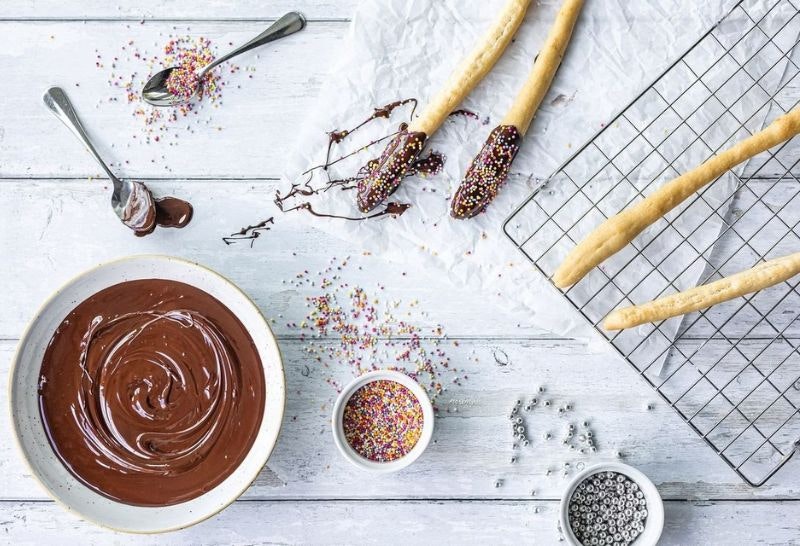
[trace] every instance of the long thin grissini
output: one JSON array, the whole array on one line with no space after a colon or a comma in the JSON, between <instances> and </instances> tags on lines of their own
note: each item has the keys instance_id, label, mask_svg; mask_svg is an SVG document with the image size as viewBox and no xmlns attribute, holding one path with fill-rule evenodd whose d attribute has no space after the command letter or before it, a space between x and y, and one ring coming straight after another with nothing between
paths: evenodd
<instances>
[{"instance_id":1,"label":"long thin grissini","mask_svg":"<svg viewBox=\"0 0 800 546\"><path fill-rule=\"evenodd\" d=\"M361 212L370 212L396 190L406 172L420 154L425 142L441 125L447 117L485 76L501 56L522 22L531 0L507 0L494 23L478 44L451 75L445 85L423 110L420 115L391 140L379 158L374 162L366 177L358 183L357 203Z\"/></svg>"},{"instance_id":2,"label":"long thin grissini","mask_svg":"<svg viewBox=\"0 0 800 546\"><path fill-rule=\"evenodd\" d=\"M511 107L499 126L492 131L479 153L474 159L451 202L451 215L458 219L470 218L482 212L495 197L508 175L509 170L535 114L544 98L560 65L582 7L585 0L565 0L526 81Z\"/></svg>"},{"instance_id":3,"label":"long thin grissini","mask_svg":"<svg viewBox=\"0 0 800 546\"><path fill-rule=\"evenodd\" d=\"M750 269L692 289L674 294L643 304L615 310L607 316L603 323L603 327L608 330L618 330L634 327L642 324L659 321L707 308L722 302L753 293L787 280L800 273L800 252L764 262Z\"/></svg>"},{"instance_id":4,"label":"long thin grissini","mask_svg":"<svg viewBox=\"0 0 800 546\"><path fill-rule=\"evenodd\" d=\"M763 130L741 141L695 168L667 183L652 194L605 221L593 231L571 251L553 275L553 283L560 288L568 287L579 281L593 268L617 252L629 243L640 233L694 193L733 167L760 153L797 135L800 131L800 107L778 118Z\"/></svg>"}]
</instances>

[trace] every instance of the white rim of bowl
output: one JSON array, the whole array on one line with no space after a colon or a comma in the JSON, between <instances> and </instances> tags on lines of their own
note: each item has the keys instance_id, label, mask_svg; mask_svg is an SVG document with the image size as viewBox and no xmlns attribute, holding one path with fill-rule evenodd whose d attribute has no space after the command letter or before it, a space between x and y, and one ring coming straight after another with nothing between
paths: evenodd
<instances>
[{"instance_id":1,"label":"white rim of bowl","mask_svg":"<svg viewBox=\"0 0 800 546\"><path fill-rule=\"evenodd\" d=\"M645 526L645 533L648 528L657 529L652 543L641 542L644 532L632 543L636 546L655 546L662 534L664 522L664 512L663 501L657 489L653 483L643 472L625 463L613 462L606 462L593 465L577 473L569 482L561 499L559 519L561 531L568 543L574 546L582 546L581 542L575 537L568 520L568 512L569 502L577 486L589 476L597 473L610 471L624 474L638 485L645 495L648 513Z\"/></svg>"},{"instance_id":2,"label":"white rim of bowl","mask_svg":"<svg viewBox=\"0 0 800 546\"><path fill-rule=\"evenodd\" d=\"M378 474L395 472L407 467L419 458L427 447L432 437L434 428L434 415L432 403L425 389L416 381L404 373L392 370L376 370L364 374L356 378L347 385L338 396L333 409L332 418L332 425L334 441L341 454L357 468ZM397 382L409 389L417 398L422 408L423 414L423 426L420 438L412 449L404 456L398 459L387 462L372 461L361 456L352 448L345 438L342 420L344 409L347 402L356 390L367 384L379 380L387 380Z\"/></svg>"},{"instance_id":3,"label":"white rim of bowl","mask_svg":"<svg viewBox=\"0 0 800 546\"><path fill-rule=\"evenodd\" d=\"M181 262L204 270L226 282L241 295L257 312L269 332L278 355L279 365L285 381L285 371L282 352L268 321L256 304L241 288L226 277L213 269L194 261L169 255L155 254L136 254L102 262L73 276L63 283L46 298L38 308L22 332L12 358L8 376L9 380L7 390L9 416L14 415L13 383L9 378L13 378L22 350L23 341L26 340L37 318L46 307L62 292L70 285L82 277L102 268L113 264L142 259L151 259ZM182 525L162 529L142 531L114 527L92 518L61 501L39 477L28 460L22 445L14 419L11 419L12 436L18 454L36 483L57 504L70 513L99 527L122 533L144 535L153 535L177 531L188 528L207 520L219 514L236 501L253 484L273 453L283 427L283 418L274 436L273 449L266 453L262 464L243 489L216 510L195 519ZM281 402L282 411L285 417L286 398L284 389Z\"/></svg>"}]
</instances>

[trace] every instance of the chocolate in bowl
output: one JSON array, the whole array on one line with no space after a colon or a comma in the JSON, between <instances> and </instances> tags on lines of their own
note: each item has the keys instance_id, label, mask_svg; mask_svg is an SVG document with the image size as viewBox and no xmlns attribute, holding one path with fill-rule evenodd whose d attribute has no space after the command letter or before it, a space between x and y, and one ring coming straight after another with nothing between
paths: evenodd
<instances>
[{"instance_id":1,"label":"chocolate in bowl","mask_svg":"<svg viewBox=\"0 0 800 546\"><path fill-rule=\"evenodd\" d=\"M266 391L261 358L251 337L239 319L220 301L198 288L174 280L142 279L115 284L94 294L75 307L58 326L45 350L39 381L39 405L43 427L55 454L75 478L96 492L116 501L137 506L168 506L196 498L223 482L247 456L258 434L264 411Z\"/></svg>"}]
</instances>

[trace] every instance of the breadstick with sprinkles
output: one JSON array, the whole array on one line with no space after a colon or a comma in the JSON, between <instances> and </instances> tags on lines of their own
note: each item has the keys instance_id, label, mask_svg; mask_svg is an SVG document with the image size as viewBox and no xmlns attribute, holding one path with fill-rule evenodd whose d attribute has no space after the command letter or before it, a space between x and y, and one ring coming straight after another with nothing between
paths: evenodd
<instances>
[{"instance_id":1,"label":"breadstick with sprinkles","mask_svg":"<svg viewBox=\"0 0 800 546\"><path fill-rule=\"evenodd\" d=\"M607 316L603 323L603 327L608 330L619 330L634 327L642 324L659 321L707 308L722 302L762 290L787 280L800 273L800 253L795 253L790 255L770 260L759 264L752 268L701 286L660 298L647 303L615 310Z\"/></svg>"},{"instance_id":2,"label":"breadstick with sprinkles","mask_svg":"<svg viewBox=\"0 0 800 546\"><path fill-rule=\"evenodd\" d=\"M520 147L522 139L527 131L557 72L585 0L565 0L525 83L500 125L493 129L479 153L474 159L451 202L451 216L458 219L470 218L484 211L497 194L507 177L512 163Z\"/></svg>"},{"instance_id":3,"label":"breadstick with sprinkles","mask_svg":"<svg viewBox=\"0 0 800 546\"><path fill-rule=\"evenodd\" d=\"M552 276L553 283L560 288L566 288L580 281L590 270L618 252L647 228L699 190L729 170L754 156L788 140L800 133L800 106L778 118L764 129L741 141L689 171L665 184L647 197L606 220L596 228L569 253Z\"/></svg>"},{"instance_id":4,"label":"breadstick with sprinkles","mask_svg":"<svg viewBox=\"0 0 800 546\"><path fill-rule=\"evenodd\" d=\"M377 160L372 162L366 177L357 184L357 207L365 213L373 210L398 188L404 175L419 156L426 141L441 125L447 117L485 76L501 56L522 22L531 0L507 0L493 24L477 45L450 76L446 84L422 111L419 117L415 118L392 139Z\"/></svg>"}]
</instances>

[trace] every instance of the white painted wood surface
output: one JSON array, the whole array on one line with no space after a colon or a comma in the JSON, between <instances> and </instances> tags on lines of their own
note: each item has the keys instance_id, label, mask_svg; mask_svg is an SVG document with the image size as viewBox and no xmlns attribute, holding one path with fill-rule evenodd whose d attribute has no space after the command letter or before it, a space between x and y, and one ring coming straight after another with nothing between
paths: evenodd
<instances>
[{"instance_id":1,"label":"white painted wood surface","mask_svg":"<svg viewBox=\"0 0 800 546\"><path fill-rule=\"evenodd\" d=\"M180 533L145 538L114 534L84 522L53 504L30 476L13 445L6 410L0 419L0 541L11 544L80 543L150 544L351 543L555 543L557 504L564 481L544 474L568 461L588 463L613 457L616 449L653 479L668 502L664 544L800 544L800 466L793 460L763 488L749 489L626 365L601 346L552 337L483 298L465 298L462 290L410 264L392 265L362 254L359 249L284 218L251 248L244 244L226 247L220 237L263 219L263 204L272 200L281 159L290 146L293 128L312 101L344 38L355 0L254 1L162 2L147 0L123 6L96 0L73 1L27 0L0 3L0 69L5 75L4 100L0 101L0 405L7 408L6 389L9 362L25 325L48 294L73 275L97 263L133 253L167 253L193 259L221 271L251 295L274 323L284 353L289 397L283 433L267 468L240 500L217 517ZM470 378L442 395L435 442L420 461L399 475L366 480L336 454L328 427L329 411L335 392L325 378L348 379L349 369L313 369L306 377L303 344L285 323L303 319L305 299L317 289L283 284L301 270L321 270L332 256L352 256L346 280L370 289L378 278L386 287L383 299L418 300L428 313L415 315L414 322L427 329L443 324L450 337L445 350ZM225 94L226 106L213 114L222 131L180 134L181 145L169 148L128 143L139 127L124 105L106 103L108 72L94 67L95 49L110 56L126 39L156 45L175 27L225 43L245 39L290 8L302 9L312 20L306 32L264 49L259 59L240 63L257 67L252 80ZM144 177L156 193L183 196L196 204L196 218L185 231L160 230L146 239L134 239L111 215L105 181L85 179L99 171L70 135L40 106L40 92L51 82L66 86L103 154L117 163L126 160L124 175ZM560 431L565 422L543 410L533 415L534 443L512 467L506 413L516 397L527 394L543 383L554 399L575 404L575 417L592 421L600 451L595 457L578 457L539 438L544 431ZM509 365L498 366L493 355L502 350ZM506 479L503 488L494 488L496 478ZM506 245L499 232L490 235Z\"/></svg>"}]
</instances>

